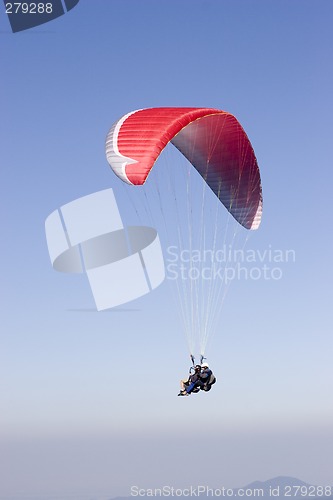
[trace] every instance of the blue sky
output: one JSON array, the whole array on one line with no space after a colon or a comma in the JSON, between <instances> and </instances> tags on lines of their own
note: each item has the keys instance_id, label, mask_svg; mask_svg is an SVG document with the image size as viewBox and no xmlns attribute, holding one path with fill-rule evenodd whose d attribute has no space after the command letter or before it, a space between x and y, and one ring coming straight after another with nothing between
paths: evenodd
<instances>
[{"instance_id":1,"label":"blue sky","mask_svg":"<svg viewBox=\"0 0 333 500\"><path fill-rule=\"evenodd\" d=\"M82 0L75 9L51 23L13 35L3 9L0 18L1 59L2 257L1 265L2 291L0 374L2 383L0 440L3 459L0 497L61 493L129 495L132 483L151 488L167 484L182 487L199 482L211 485L237 486L285 473L316 484L332 484L332 344L332 256L331 205L332 163L331 130L333 74L332 65L332 5L330 1L200 0ZM130 110L158 106L204 106L228 110L239 119L253 144L261 171L264 197L263 223L247 244L253 249L294 250L297 260L283 265L282 280L239 280L231 285L208 355L219 382L209 394L177 399L178 383L188 370L187 347L168 283L148 295L115 310L96 313L86 277L55 273L50 264L44 234L44 220L53 210L74 199L112 186L125 221L132 224L133 214L105 159L104 139L112 123ZM200 477L193 477L192 451L204 449L214 465L203 464Z\"/></svg>"}]
</instances>

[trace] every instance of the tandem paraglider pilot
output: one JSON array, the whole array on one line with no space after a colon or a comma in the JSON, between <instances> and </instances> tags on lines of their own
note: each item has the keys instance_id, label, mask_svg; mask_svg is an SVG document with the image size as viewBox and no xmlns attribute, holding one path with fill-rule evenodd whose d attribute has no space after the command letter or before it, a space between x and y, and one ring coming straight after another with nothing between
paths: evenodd
<instances>
[{"instance_id":1,"label":"tandem paraglider pilot","mask_svg":"<svg viewBox=\"0 0 333 500\"><path fill-rule=\"evenodd\" d=\"M206 392L210 390L212 385L216 383L216 379L212 371L207 363L203 363L200 365L195 365L195 367L191 367L190 372L188 379L181 380L180 385L181 385L181 389L178 396L187 396L192 393L196 393L202 390L206 391ZM192 372L193 368L194 370L193 374Z\"/></svg>"}]
</instances>

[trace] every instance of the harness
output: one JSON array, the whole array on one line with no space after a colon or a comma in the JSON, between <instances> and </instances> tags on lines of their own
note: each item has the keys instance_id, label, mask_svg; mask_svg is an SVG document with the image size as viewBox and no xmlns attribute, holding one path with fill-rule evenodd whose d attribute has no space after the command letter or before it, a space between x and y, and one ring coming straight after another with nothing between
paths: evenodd
<instances>
[{"instance_id":1,"label":"harness","mask_svg":"<svg viewBox=\"0 0 333 500\"><path fill-rule=\"evenodd\" d=\"M210 390L212 385L216 383L216 378L212 372L211 374L207 380L203 381L199 378L200 384L191 391L192 393L196 393L200 391L201 390L205 390L203 391L208 392ZM188 380L186 385L190 385L190 377L192 373L195 373L195 359L193 355L191 353L190 357L192 364L189 369L189 375ZM200 357L200 363L202 364L204 359L206 359L202 354Z\"/></svg>"}]
</instances>

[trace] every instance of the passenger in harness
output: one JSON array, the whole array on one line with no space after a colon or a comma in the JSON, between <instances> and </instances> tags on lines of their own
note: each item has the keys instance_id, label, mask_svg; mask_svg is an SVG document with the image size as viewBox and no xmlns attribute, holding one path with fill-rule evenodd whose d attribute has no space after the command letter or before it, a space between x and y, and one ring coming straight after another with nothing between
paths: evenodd
<instances>
[{"instance_id":1,"label":"passenger in harness","mask_svg":"<svg viewBox=\"0 0 333 500\"><path fill-rule=\"evenodd\" d=\"M209 367L207 363L202 363L204 364L194 366L194 373L190 375L187 380L181 380L181 390L177 396L189 396L192 392L195 393L199 392L200 390L209 391L211 387L216 381L216 379Z\"/></svg>"},{"instance_id":2,"label":"passenger in harness","mask_svg":"<svg viewBox=\"0 0 333 500\"><path fill-rule=\"evenodd\" d=\"M200 383L200 379L201 367L200 365L196 365L194 368L194 373L191 373L193 369L193 367L190 368L190 373L189 377L186 379L181 380L180 384L181 388L181 390L178 395L179 396L186 396L190 394L195 389L196 385ZM198 392L199 388L197 391L194 392Z\"/></svg>"}]
</instances>

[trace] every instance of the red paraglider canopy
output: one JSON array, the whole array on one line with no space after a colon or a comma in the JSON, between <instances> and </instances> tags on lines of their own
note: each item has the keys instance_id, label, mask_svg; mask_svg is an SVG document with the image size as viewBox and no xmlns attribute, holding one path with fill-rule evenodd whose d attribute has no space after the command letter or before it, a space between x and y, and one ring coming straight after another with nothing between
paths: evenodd
<instances>
[{"instance_id":1,"label":"red paraglider canopy","mask_svg":"<svg viewBox=\"0 0 333 500\"><path fill-rule=\"evenodd\" d=\"M106 153L108 161L117 176L129 184L142 185L146 180L157 158L166 145L170 142L191 162L226 208L241 225L248 229L257 229L260 225L262 210L262 194L259 168L252 146L243 128L234 116L227 112L216 109L202 108L152 108L135 111L124 116L113 125L108 134L106 142Z\"/></svg>"}]
</instances>

